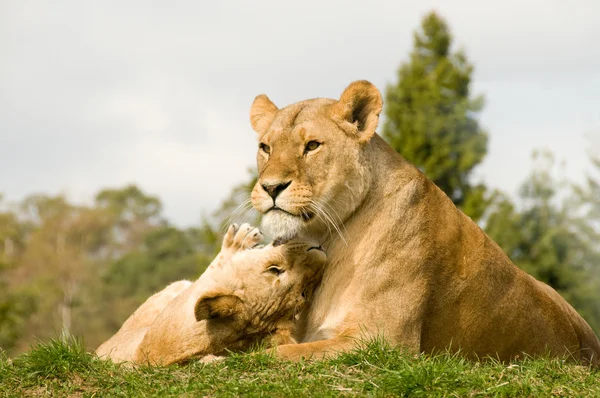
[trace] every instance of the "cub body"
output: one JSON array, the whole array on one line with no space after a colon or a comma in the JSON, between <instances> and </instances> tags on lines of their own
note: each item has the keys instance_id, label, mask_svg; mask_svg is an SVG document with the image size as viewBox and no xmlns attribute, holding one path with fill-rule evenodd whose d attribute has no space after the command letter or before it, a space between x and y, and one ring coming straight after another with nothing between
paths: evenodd
<instances>
[{"instance_id":1,"label":"cub body","mask_svg":"<svg viewBox=\"0 0 600 398\"><path fill-rule=\"evenodd\" d=\"M153 296L130 317L116 335L98 348L97 354L111 359L116 362L122 361L165 365L184 362L193 358L223 354L227 351L245 350L255 343L278 344L294 342L292 331L296 314L304 307L320 279L321 272L326 259L324 251L312 241L294 239L283 243L257 247L262 237L258 230L247 225L230 227L224 239L222 250L200 278L196 282L181 281L170 285L163 291Z\"/></svg>"}]
</instances>

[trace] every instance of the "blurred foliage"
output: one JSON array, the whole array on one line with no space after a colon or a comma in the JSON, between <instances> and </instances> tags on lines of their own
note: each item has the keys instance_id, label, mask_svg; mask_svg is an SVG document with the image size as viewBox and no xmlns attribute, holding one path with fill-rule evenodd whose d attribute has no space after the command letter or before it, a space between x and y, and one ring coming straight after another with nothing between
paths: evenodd
<instances>
[{"instance_id":1,"label":"blurred foliage","mask_svg":"<svg viewBox=\"0 0 600 398\"><path fill-rule=\"evenodd\" d=\"M218 209L212 214L214 222L222 231L232 222L247 223L254 225L260 225L260 215L252 206L250 199L250 194L257 182L258 176L256 169L253 167L247 169L247 181L234 186L229 195L222 203Z\"/></svg>"},{"instance_id":2,"label":"blurred foliage","mask_svg":"<svg viewBox=\"0 0 600 398\"><path fill-rule=\"evenodd\" d=\"M440 16L433 12L424 17L420 28L414 35L414 48L409 61L401 65L398 71L398 83L387 86L385 106L385 120L383 135L394 149L409 161L418 167L444 191L460 209L476 221L482 216L489 202L486 187L482 184L471 184L470 179L472 171L486 156L488 137L478 123L477 115L483 107L483 97L472 97L470 91L473 68L462 51L451 52L452 38L448 25Z\"/></svg>"},{"instance_id":3,"label":"blurred foliage","mask_svg":"<svg viewBox=\"0 0 600 398\"><path fill-rule=\"evenodd\" d=\"M94 348L118 329L124 320L149 296L173 281L184 279L195 279L201 274L217 252L218 232L207 222L196 228L179 229L162 218L160 199L142 192L137 186L130 185L119 189L107 189L99 192L93 206L79 206L69 202L64 196L31 195L16 205L0 204L0 294L0 348L17 353L24 350L37 339L45 340L60 333L82 335L90 348Z\"/></svg>"},{"instance_id":4,"label":"blurred foliage","mask_svg":"<svg viewBox=\"0 0 600 398\"><path fill-rule=\"evenodd\" d=\"M108 286L112 286L111 293L116 296L125 297L132 296L144 300L153 293L165 287L165 281L175 281L184 276L195 279L200 275L212 260L212 256L208 256L214 251L211 245L205 245L199 230L193 228L182 230L166 225L150 231L146 234L141 245L120 257L109 265L102 277Z\"/></svg>"},{"instance_id":5,"label":"blurred foliage","mask_svg":"<svg viewBox=\"0 0 600 398\"><path fill-rule=\"evenodd\" d=\"M571 303L597 332L600 331L600 230L596 227L600 218L593 212L597 205L597 181L590 179L587 187L575 187L557 176L556 163L552 155L547 152L537 152L533 155L534 169L521 187L516 203L504 195L499 195L492 206L485 228L489 236L500 245L515 264L536 278L550 285Z\"/></svg>"},{"instance_id":6,"label":"blurred foliage","mask_svg":"<svg viewBox=\"0 0 600 398\"><path fill-rule=\"evenodd\" d=\"M15 213L7 210L0 212L0 347L6 349L13 348L20 338L30 314L35 312L37 302L30 289L15 286L9 277L11 272L19 263L25 244L26 233L25 226L17 218ZM3 199L0 195L0 205Z\"/></svg>"},{"instance_id":7,"label":"blurred foliage","mask_svg":"<svg viewBox=\"0 0 600 398\"><path fill-rule=\"evenodd\" d=\"M182 229L172 225L162 217L162 204L156 196L149 195L134 185L113 189L104 189L96 195L92 206L81 206L71 203L63 196L30 195L20 203L11 205L0 200L0 328L0 347L13 355L25 350L38 339L45 341L53 336L73 334L83 336L89 348L94 348L116 331L127 317L147 298L173 281L184 279L196 279L206 268L219 250L221 237L226 225L231 222L259 222L249 202L249 193L256 180L256 174L250 170L249 181L233 188L229 196L210 218L203 219L199 226Z\"/></svg>"}]
</instances>

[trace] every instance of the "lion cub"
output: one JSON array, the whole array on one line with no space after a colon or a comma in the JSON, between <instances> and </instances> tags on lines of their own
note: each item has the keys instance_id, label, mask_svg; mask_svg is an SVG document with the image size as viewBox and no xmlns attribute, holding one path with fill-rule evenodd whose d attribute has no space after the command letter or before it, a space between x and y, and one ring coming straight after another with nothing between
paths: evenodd
<instances>
[{"instance_id":1,"label":"lion cub","mask_svg":"<svg viewBox=\"0 0 600 398\"><path fill-rule=\"evenodd\" d=\"M257 229L245 224L240 227L232 224L224 238L221 251L198 280L193 283L188 281L175 282L150 298L136 310L115 335L96 350L97 355L118 362L147 363L165 365L184 362L193 358L224 354L227 350L238 351L247 349L253 344L263 342L267 345L293 343L292 330L295 315L302 310L320 279L321 271L326 260L325 252L316 243L294 239L284 243L274 242L266 246L257 246L263 237Z\"/></svg>"}]
</instances>

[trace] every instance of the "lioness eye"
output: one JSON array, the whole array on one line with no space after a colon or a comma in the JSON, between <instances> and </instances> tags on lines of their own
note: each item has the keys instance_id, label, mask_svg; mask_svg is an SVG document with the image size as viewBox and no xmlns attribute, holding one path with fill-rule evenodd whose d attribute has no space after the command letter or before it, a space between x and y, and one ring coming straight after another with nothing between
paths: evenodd
<instances>
[{"instance_id":1,"label":"lioness eye","mask_svg":"<svg viewBox=\"0 0 600 398\"><path fill-rule=\"evenodd\" d=\"M268 268L267 271L275 275L279 275L285 271L280 268L275 266L272 266Z\"/></svg>"},{"instance_id":2,"label":"lioness eye","mask_svg":"<svg viewBox=\"0 0 600 398\"><path fill-rule=\"evenodd\" d=\"M321 144L319 142L315 141L310 141L306 144L305 151L307 152L316 150Z\"/></svg>"},{"instance_id":3,"label":"lioness eye","mask_svg":"<svg viewBox=\"0 0 600 398\"><path fill-rule=\"evenodd\" d=\"M270 147L267 145L263 143L260 143L259 146L259 148L263 151L268 154L270 154Z\"/></svg>"}]
</instances>

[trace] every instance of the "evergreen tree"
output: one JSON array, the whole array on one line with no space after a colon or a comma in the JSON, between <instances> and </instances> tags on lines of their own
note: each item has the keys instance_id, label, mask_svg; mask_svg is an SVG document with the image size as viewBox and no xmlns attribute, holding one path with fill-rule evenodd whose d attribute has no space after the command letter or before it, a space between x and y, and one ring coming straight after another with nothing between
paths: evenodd
<instances>
[{"instance_id":1,"label":"evergreen tree","mask_svg":"<svg viewBox=\"0 0 600 398\"><path fill-rule=\"evenodd\" d=\"M383 135L394 149L409 161L417 166L445 192L459 208L476 221L480 218L488 204L485 185L472 185L470 181L471 172L483 159L487 151L487 135L480 126L476 117L483 106L483 97L472 98L470 94L471 75L473 68L461 51L451 53L452 36L446 22L433 11L423 19L421 29L414 34L414 48L409 61L399 68L397 84L388 86L386 93L385 121Z\"/></svg>"}]
</instances>

